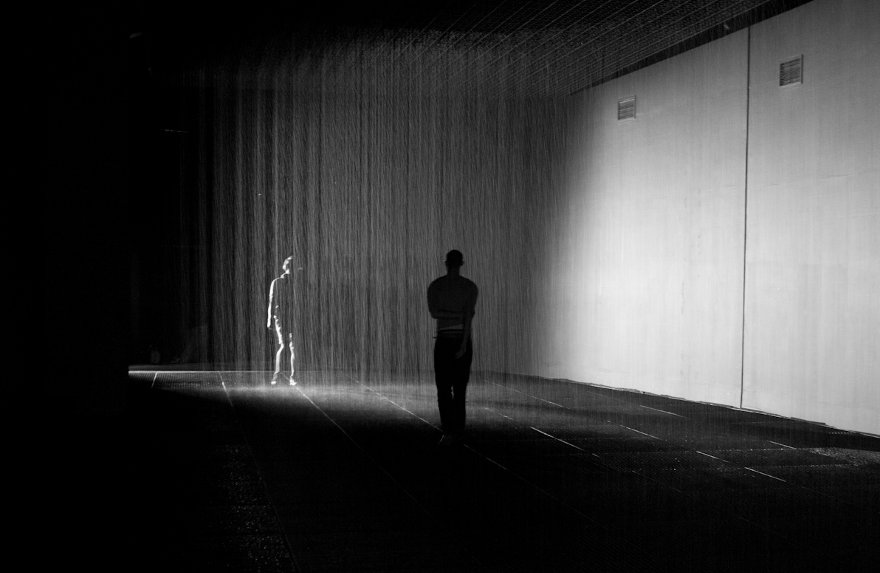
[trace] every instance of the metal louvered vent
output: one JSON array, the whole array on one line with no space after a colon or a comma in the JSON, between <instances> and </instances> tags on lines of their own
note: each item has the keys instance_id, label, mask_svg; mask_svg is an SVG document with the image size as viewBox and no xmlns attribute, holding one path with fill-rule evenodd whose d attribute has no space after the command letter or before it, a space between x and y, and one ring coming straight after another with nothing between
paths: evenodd
<instances>
[{"instance_id":1,"label":"metal louvered vent","mask_svg":"<svg viewBox=\"0 0 880 573\"><path fill-rule=\"evenodd\" d=\"M618 109L617 114L618 120L633 119L636 117L636 97L634 96L629 97L618 100Z\"/></svg>"},{"instance_id":2,"label":"metal louvered vent","mask_svg":"<svg viewBox=\"0 0 880 573\"><path fill-rule=\"evenodd\" d=\"M797 56L799 57L780 63L779 82L780 87L802 83L803 79L803 56Z\"/></svg>"}]
</instances>

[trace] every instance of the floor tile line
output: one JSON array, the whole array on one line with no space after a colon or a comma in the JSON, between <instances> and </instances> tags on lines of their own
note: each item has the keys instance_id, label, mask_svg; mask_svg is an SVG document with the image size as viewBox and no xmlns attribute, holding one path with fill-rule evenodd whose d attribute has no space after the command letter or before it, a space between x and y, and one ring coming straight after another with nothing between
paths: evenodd
<instances>
[{"instance_id":1,"label":"floor tile line","mask_svg":"<svg viewBox=\"0 0 880 573\"><path fill-rule=\"evenodd\" d=\"M519 481L525 484L545 497L551 500L558 505L574 513L594 525L607 529L603 523L588 515L528 479L485 454L476 449L470 445L465 443L464 448L482 459L503 470ZM361 382L356 380L361 385L380 396L382 396L381 392L371 388ZM624 540L622 542L624 546L630 545ZM432 426L436 428L432 423L425 422ZM419 419L424 420L417 416Z\"/></svg>"},{"instance_id":2,"label":"floor tile line","mask_svg":"<svg viewBox=\"0 0 880 573\"><path fill-rule=\"evenodd\" d=\"M362 446L334 419L305 393L300 385L295 388L307 401L345 436L347 440L353 444L357 450L395 484L415 505L425 515L435 523L439 523L440 519L435 515L405 486L377 459L373 456ZM382 398L386 401L428 424L434 426L422 418L397 404L361 382L357 378L351 377L353 381ZM466 550L466 554L477 564L481 563L471 550Z\"/></svg>"},{"instance_id":3,"label":"floor tile line","mask_svg":"<svg viewBox=\"0 0 880 573\"><path fill-rule=\"evenodd\" d=\"M797 448L778 442L771 440L767 441L771 443L785 448L796 450Z\"/></svg>"},{"instance_id":4,"label":"floor tile line","mask_svg":"<svg viewBox=\"0 0 880 573\"><path fill-rule=\"evenodd\" d=\"M633 470L627 470L626 473L630 473L657 484L661 486L678 492L682 495L689 498L694 497L694 494L682 491L670 485ZM731 514L734 518L739 520L776 537L784 538L770 529L758 523L757 523L733 510ZM609 420L607 423L619 426L658 440L662 442L669 442L665 439L659 438L621 424L615 424ZM613 466L612 466L600 461L600 465L612 471L621 472L622 470ZM788 483L778 478L765 474L766 476ZM594 453L593 456L600 459L599 456ZM735 467L742 467L737 464L734 464ZM709 455L702 452L697 452L705 455ZM719 460L723 462L727 460Z\"/></svg>"},{"instance_id":5,"label":"floor tile line","mask_svg":"<svg viewBox=\"0 0 880 573\"><path fill-rule=\"evenodd\" d=\"M665 442L668 442L668 440L643 432L622 424L616 424L619 426L632 431L646 436L650 438ZM779 481L783 483L788 483L787 481L781 478L743 466L739 466L739 464L733 464L747 470L758 473L765 476ZM726 463L731 463L731 462L705 453L698 450L693 450L700 454ZM646 475L638 472L632 472L648 480L656 481ZM685 495L690 495L685 492L682 492L676 488L663 484ZM744 517L737 515L738 518L748 521ZM509 389L523 394L526 394L515 389ZM656 410L656 409L645 406L640 407ZM496 383L494 384L504 387L503 385ZM785 444L778 444L776 445L785 446ZM606 422L610 424L612 423L610 420ZM786 446L787 447L791 448L791 446ZM772 443L776 443L769 440ZM666 411L658 410L664 412Z\"/></svg>"},{"instance_id":6,"label":"floor tile line","mask_svg":"<svg viewBox=\"0 0 880 573\"><path fill-rule=\"evenodd\" d=\"M695 450L696 453L710 458L716 460L726 463L731 463L729 461L698 450Z\"/></svg>"},{"instance_id":7,"label":"floor tile line","mask_svg":"<svg viewBox=\"0 0 880 573\"><path fill-rule=\"evenodd\" d=\"M299 385L295 389L319 412L339 430L355 447L364 457L370 461L398 487L405 495L411 499L422 512L436 522L440 520L407 488L378 460L374 457L349 434L338 422L316 403L304 392ZM362 385L369 390L373 390L355 379L355 382ZM387 401L393 404L392 400Z\"/></svg>"},{"instance_id":8,"label":"floor tile line","mask_svg":"<svg viewBox=\"0 0 880 573\"><path fill-rule=\"evenodd\" d=\"M504 385L493 381L492 384L523 395L536 400L553 405L554 406L565 409L569 409L569 408L561 404L532 395L510 387Z\"/></svg>"},{"instance_id":9,"label":"floor tile line","mask_svg":"<svg viewBox=\"0 0 880 573\"><path fill-rule=\"evenodd\" d=\"M632 431L648 437L662 441L669 441L667 440L663 440L660 438L644 432L635 429L622 424L619 424L619 426Z\"/></svg>"},{"instance_id":10,"label":"floor tile line","mask_svg":"<svg viewBox=\"0 0 880 573\"><path fill-rule=\"evenodd\" d=\"M660 409L651 407L650 406L640 405L641 408L643 408L675 416L687 419L687 417L680 414L675 413Z\"/></svg>"},{"instance_id":11,"label":"floor tile line","mask_svg":"<svg viewBox=\"0 0 880 573\"><path fill-rule=\"evenodd\" d=\"M481 408L492 413L502 417L508 420L513 421L513 419L508 416L493 409L485 406L482 406Z\"/></svg>"},{"instance_id":12,"label":"floor tile line","mask_svg":"<svg viewBox=\"0 0 880 573\"><path fill-rule=\"evenodd\" d=\"M788 483L787 481L781 478L760 471L750 467L744 466L743 469L762 475L770 478L784 483Z\"/></svg>"},{"instance_id":13,"label":"floor tile line","mask_svg":"<svg viewBox=\"0 0 880 573\"><path fill-rule=\"evenodd\" d=\"M550 434L535 427L531 427L531 429L541 434L561 443L582 452L585 452L585 450L577 446L557 437Z\"/></svg>"}]
</instances>

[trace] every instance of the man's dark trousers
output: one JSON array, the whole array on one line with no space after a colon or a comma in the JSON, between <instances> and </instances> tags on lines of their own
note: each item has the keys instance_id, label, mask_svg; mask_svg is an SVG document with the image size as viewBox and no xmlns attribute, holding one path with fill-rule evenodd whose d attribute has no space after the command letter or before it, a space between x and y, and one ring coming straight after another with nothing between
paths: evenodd
<instances>
[{"instance_id":1,"label":"man's dark trousers","mask_svg":"<svg viewBox=\"0 0 880 573\"><path fill-rule=\"evenodd\" d=\"M438 395L438 404L443 431L447 434L458 434L464 431L466 414L465 410L466 394L473 354L471 341L468 342L465 354L457 360L455 356L461 346L461 333L454 336L446 336L438 335L435 341L434 352L434 359L435 379Z\"/></svg>"}]
</instances>

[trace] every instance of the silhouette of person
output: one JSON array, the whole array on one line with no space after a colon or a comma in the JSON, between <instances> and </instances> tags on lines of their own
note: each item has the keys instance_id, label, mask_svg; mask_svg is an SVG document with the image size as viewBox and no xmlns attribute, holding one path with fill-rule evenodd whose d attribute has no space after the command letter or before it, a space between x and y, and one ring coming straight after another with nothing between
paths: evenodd
<instances>
[{"instance_id":1,"label":"silhouette of person","mask_svg":"<svg viewBox=\"0 0 880 573\"><path fill-rule=\"evenodd\" d=\"M282 381L282 358L285 350L289 350L289 364L290 368L289 385L296 386L295 373L294 328L297 317L299 293L298 288L295 284L295 277L292 273L293 257L287 257L282 264L282 274L272 281L270 288L268 311L267 328L272 330L274 321L274 328L277 336L278 346L275 357L275 366L271 384L274 385Z\"/></svg>"},{"instance_id":2,"label":"silhouette of person","mask_svg":"<svg viewBox=\"0 0 880 573\"><path fill-rule=\"evenodd\" d=\"M439 446L449 446L459 444L462 440L466 419L465 403L473 352L472 347L471 327L478 295L478 289L475 283L460 275L460 269L464 262L462 252L450 249L445 258L447 274L432 281L428 288L427 296L430 313L436 321L436 330L434 350L435 381L438 394L438 405L443 433Z\"/></svg>"}]
</instances>

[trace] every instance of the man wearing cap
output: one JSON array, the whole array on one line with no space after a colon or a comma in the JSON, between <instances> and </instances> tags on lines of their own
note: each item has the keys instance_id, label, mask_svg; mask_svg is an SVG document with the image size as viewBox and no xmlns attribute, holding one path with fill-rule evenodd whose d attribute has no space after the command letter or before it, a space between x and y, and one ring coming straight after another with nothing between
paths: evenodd
<instances>
[{"instance_id":1,"label":"man wearing cap","mask_svg":"<svg viewBox=\"0 0 880 573\"><path fill-rule=\"evenodd\" d=\"M478 289L475 283L459 274L463 262L463 254L457 250L450 250L445 257L447 274L434 280L429 286L427 292L428 304L431 315L436 321L436 333L434 351L435 380L438 393L438 404L443 432L440 445L445 446L460 444L465 424L465 402L472 358L471 326L478 294Z\"/></svg>"},{"instance_id":2,"label":"man wearing cap","mask_svg":"<svg viewBox=\"0 0 880 573\"><path fill-rule=\"evenodd\" d=\"M282 264L283 274L272 281L270 288L267 325L270 330L274 327L276 332L278 343L275 359L275 368L271 384L275 385L281 381L282 357L285 350L289 350L290 371L289 382L290 387L296 385L295 377L294 322L297 317L297 301L300 295L294 285L294 276L291 271L294 257L287 257Z\"/></svg>"}]
</instances>

